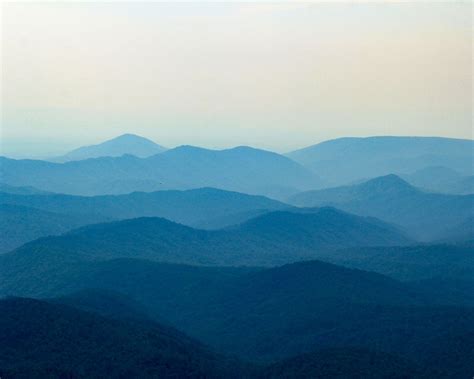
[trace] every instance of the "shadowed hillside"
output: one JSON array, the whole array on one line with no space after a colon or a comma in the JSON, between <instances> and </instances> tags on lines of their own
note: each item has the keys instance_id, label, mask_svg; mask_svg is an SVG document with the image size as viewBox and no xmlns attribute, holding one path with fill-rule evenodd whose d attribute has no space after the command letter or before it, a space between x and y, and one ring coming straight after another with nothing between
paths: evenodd
<instances>
[{"instance_id":1,"label":"shadowed hillside","mask_svg":"<svg viewBox=\"0 0 474 379\"><path fill-rule=\"evenodd\" d=\"M325 378L334 378L340 379L347 378L398 379L430 377L428 374L411 362L389 354L359 349L350 349L330 349L322 350L288 359L270 366L264 373L263 378L269 379L286 378L284 379Z\"/></svg>"},{"instance_id":2,"label":"shadowed hillside","mask_svg":"<svg viewBox=\"0 0 474 379\"><path fill-rule=\"evenodd\" d=\"M240 377L237 366L213 354L203 346L175 330L152 323L143 324L113 320L58 304L53 304L30 299L12 298L0 300L0 373L7 378L71 377L80 378L128 377L188 377L192 378L207 377Z\"/></svg>"},{"instance_id":3,"label":"shadowed hillside","mask_svg":"<svg viewBox=\"0 0 474 379\"><path fill-rule=\"evenodd\" d=\"M36 284L39 292L49 288L47 296L72 293L82 289L93 288L119 292L145 306L146 315L174 326L214 347L218 351L234 354L250 360L272 361L325 348L341 348L354 347L391 353L422 365L431 358L431 340L446 338L451 340L445 351L453 356L442 363L445 369L455 366L460 360L469 366L469 350L464 350L463 358L455 357L456 346L466 346L462 337L466 331L474 330L474 310L469 308L434 305L431 296L409 284L404 284L375 273L348 269L321 262L304 262L271 269L260 269L180 266L130 259L70 265L67 270L43 275L42 280ZM92 311L104 312L104 306L97 305L97 295L85 292L65 298L67 302ZM103 302L108 311L116 309L119 317L123 317L124 306L130 302L108 300L108 294ZM438 291L432 288L433 295Z\"/></svg>"}]
</instances>

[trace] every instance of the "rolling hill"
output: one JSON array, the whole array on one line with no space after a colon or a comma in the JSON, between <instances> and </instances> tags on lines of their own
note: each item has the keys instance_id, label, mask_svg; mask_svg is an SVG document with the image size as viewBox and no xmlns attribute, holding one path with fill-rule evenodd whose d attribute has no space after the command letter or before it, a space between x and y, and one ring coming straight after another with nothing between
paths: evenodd
<instances>
[{"instance_id":1,"label":"rolling hill","mask_svg":"<svg viewBox=\"0 0 474 379\"><path fill-rule=\"evenodd\" d=\"M12 204L0 204L0 233L2 237L0 243L0 254L10 251L32 240L42 237L61 234L70 230L87 224L94 221L97 222L106 221L107 217L91 216L86 214L76 215L64 214L28 207Z\"/></svg>"},{"instance_id":2,"label":"rolling hill","mask_svg":"<svg viewBox=\"0 0 474 379\"><path fill-rule=\"evenodd\" d=\"M474 276L474 256L472 246L439 244L437 245L425 245L397 247L364 247L344 249L322 254L319 259L348 267L377 272L404 281L413 281L438 278L450 279L459 281L464 280L472 280Z\"/></svg>"},{"instance_id":3,"label":"rolling hill","mask_svg":"<svg viewBox=\"0 0 474 379\"><path fill-rule=\"evenodd\" d=\"M404 378L425 379L433 377L462 378L472 371L472 333L462 336L453 333L436 331L436 323L429 323L424 332L434 332L433 337L409 338L418 345L408 360L404 351L399 354L373 350L382 347L379 341L367 341L367 347L350 346L325 347L323 342L320 348L267 365L254 365L240 362L215 353L197 341L174 329L145 317L135 309L138 304L118 293L90 290L64 297L45 301L23 298L9 298L0 300L0 326L4 332L0 337L0 375L8 377L70 377L79 378L120 377L132 375L133 377L246 378L258 379L323 377L338 378L358 377L399 379ZM243 332L253 331L245 336L252 341L260 341L260 336L254 336L255 330L244 328ZM396 315L387 322L397 328L402 325ZM406 330L397 329L399 333L411 331L410 324L403 326ZM394 343L392 334L383 340L392 340L389 345ZM438 319L441 327L446 321Z\"/></svg>"},{"instance_id":4,"label":"rolling hill","mask_svg":"<svg viewBox=\"0 0 474 379\"><path fill-rule=\"evenodd\" d=\"M146 138L132 134L124 134L96 145L84 146L76 149L62 156L53 159L53 161L59 162L63 162L80 160L103 157L117 157L127 154L143 158L151 156L162 152L166 150L165 148Z\"/></svg>"},{"instance_id":5,"label":"rolling hill","mask_svg":"<svg viewBox=\"0 0 474 379\"><path fill-rule=\"evenodd\" d=\"M279 154L247 147L240 147L224 150L211 150L189 146L181 146L147 158L140 158L130 155L123 155L119 157L107 157L62 163L56 163L34 160L16 160L2 157L0 161L1 178L4 182L16 186L33 186L42 190L68 194L81 195L122 194L137 191L148 192L165 189L186 189L210 187L252 194L266 195L277 198L281 198L305 189L317 188L321 183L316 175L290 159Z\"/></svg>"},{"instance_id":6,"label":"rolling hill","mask_svg":"<svg viewBox=\"0 0 474 379\"><path fill-rule=\"evenodd\" d=\"M172 221L191 226L200 227L212 224L217 228L226 227L246 220L256 213L287 208L292 208L283 203L261 196L257 196L209 188L202 188L192 190L180 191L176 190L149 192L136 192L124 195L108 195L91 197L56 194L46 196L40 195L23 196L4 193L0 193L0 203L31 207L51 212L56 212L73 215L96 215L105 219L116 220L141 217L162 217ZM95 223L93 216L89 223Z\"/></svg>"},{"instance_id":7,"label":"rolling hill","mask_svg":"<svg viewBox=\"0 0 474 379\"><path fill-rule=\"evenodd\" d=\"M280 211L265 214L233 228L214 231L207 231L195 229L160 218L140 218L82 227L60 236L42 238L28 243L11 252L0 256L0 275L5 278L0 284L0 294L7 294L14 288L28 288L28 282L65 269L69 266L89 261L98 261L119 258L138 258L166 262L199 264L204 265L277 265L317 257L322 251L344 247L394 245L406 244L412 242L390 226L373 219L355 216L330 208L324 208L308 213L295 213Z\"/></svg>"},{"instance_id":8,"label":"rolling hill","mask_svg":"<svg viewBox=\"0 0 474 379\"><path fill-rule=\"evenodd\" d=\"M278 209L293 208L285 204L262 196L256 196L208 188L180 191L161 191L150 193L133 193L125 195L111 195L90 197L56 194L22 195L0 192L0 233L3 237L0 247L0 253L7 252L25 243L41 237L61 234L77 227L101 222L141 217L163 217L175 222L195 227L210 229L217 229L244 222L253 217Z\"/></svg>"},{"instance_id":9,"label":"rolling hill","mask_svg":"<svg viewBox=\"0 0 474 379\"><path fill-rule=\"evenodd\" d=\"M473 175L472 159L474 152L474 140L468 140L434 137L407 137L381 136L379 137L355 138L349 137L326 141L309 147L291 152L287 156L318 173L321 178L328 183L337 186L388 174L409 174L417 170L432 166L443 166L457 171L463 175Z\"/></svg>"},{"instance_id":10,"label":"rolling hill","mask_svg":"<svg viewBox=\"0 0 474 379\"><path fill-rule=\"evenodd\" d=\"M98 296L90 291L74 293L89 288L118 292L146 307L146 312L150 317L175 327L211 346L214 350L254 361L270 362L323 349L363 349L392 354L421 366L432 359L432 341L445 339L452 341L444 347L444 355L451 357L442 361L443 370L456 369L461 361L467 370L472 365L470 352L463 336L474 329L474 309L466 307L437 305L431 302L432 298L410 284L405 284L378 274L345 268L322 262L303 262L270 269L223 267L198 267L159 263L134 259L120 259L71 265L64 271L43 275L42 281L35 280L36 293L45 296L64 295L59 301L90 311L111 317L110 311L116 312L118 318L129 318L130 312L121 296L118 301L111 301L109 296Z\"/></svg>"},{"instance_id":11,"label":"rolling hill","mask_svg":"<svg viewBox=\"0 0 474 379\"><path fill-rule=\"evenodd\" d=\"M398 225L415 238L426 241L437 240L449 230L468 218L474 211L474 195L451 195L425 192L412 186L402 179L395 175L389 175L382 177L376 178L360 184L313 191L304 192L293 196L287 201L292 204L298 206L333 206L351 213L367 216L371 216Z\"/></svg>"}]
</instances>

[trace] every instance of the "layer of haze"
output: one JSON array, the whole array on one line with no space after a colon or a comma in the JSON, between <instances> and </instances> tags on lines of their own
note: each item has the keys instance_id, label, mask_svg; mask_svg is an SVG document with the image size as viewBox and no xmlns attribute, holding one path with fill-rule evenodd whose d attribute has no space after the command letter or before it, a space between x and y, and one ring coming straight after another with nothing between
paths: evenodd
<instances>
[{"instance_id":1,"label":"layer of haze","mask_svg":"<svg viewBox=\"0 0 474 379\"><path fill-rule=\"evenodd\" d=\"M245 145L285 151L341 136L392 135L432 135L472 138L472 16L470 3L274 3L28 3L3 3L2 13L2 153L15 156L59 153L79 145L95 143L126 132L140 134L168 147L191 144L214 148Z\"/></svg>"}]
</instances>

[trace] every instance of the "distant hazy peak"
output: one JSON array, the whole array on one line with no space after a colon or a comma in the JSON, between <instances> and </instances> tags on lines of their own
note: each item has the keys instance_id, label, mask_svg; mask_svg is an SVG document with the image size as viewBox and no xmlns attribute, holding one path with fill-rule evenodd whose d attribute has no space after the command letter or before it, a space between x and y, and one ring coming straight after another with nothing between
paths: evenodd
<instances>
[{"instance_id":1,"label":"distant hazy peak","mask_svg":"<svg viewBox=\"0 0 474 379\"><path fill-rule=\"evenodd\" d=\"M62 162L74 160L79 160L102 157L115 157L125 155L131 155L143 158L165 151L165 148L146 138L132 134L124 134L98 144L80 147L54 160Z\"/></svg>"},{"instance_id":2,"label":"distant hazy peak","mask_svg":"<svg viewBox=\"0 0 474 379\"><path fill-rule=\"evenodd\" d=\"M135 134L129 133L125 133L109 140L110 141L121 139L134 139L145 140L150 141L150 140L146 138Z\"/></svg>"}]
</instances>

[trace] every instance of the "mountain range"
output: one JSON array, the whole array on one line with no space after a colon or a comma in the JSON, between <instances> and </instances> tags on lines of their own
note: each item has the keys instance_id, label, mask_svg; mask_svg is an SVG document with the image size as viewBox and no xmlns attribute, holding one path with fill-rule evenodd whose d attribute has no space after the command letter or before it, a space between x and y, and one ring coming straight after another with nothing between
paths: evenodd
<instances>
[{"instance_id":1,"label":"mountain range","mask_svg":"<svg viewBox=\"0 0 474 379\"><path fill-rule=\"evenodd\" d=\"M402 175L403 180L404 179L414 186L433 192L452 194L474 194L474 175L464 176L452 169L440 166L430 166L416 171L410 174Z\"/></svg>"},{"instance_id":2,"label":"mountain range","mask_svg":"<svg viewBox=\"0 0 474 379\"><path fill-rule=\"evenodd\" d=\"M0 254L10 251L28 242L44 236L61 234L70 230L87 224L93 221L98 222L107 220L107 218L94 215L91 219L86 213L78 214L67 214L47 211L31 207L20 206L22 205L0 203L0 233L2 236L0 243Z\"/></svg>"},{"instance_id":3,"label":"mountain range","mask_svg":"<svg viewBox=\"0 0 474 379\"><path fill-rule=\"evenodd\" d=\"M283 155L248 147L239 147L223 150L212 150L191 146L181 146L168 150L143 137L126 134L98 145L81 147L50 162L34 160L15 160L4 157L0 160L0 178L5 185L34 187L42 191L82 195L122 194L137 191L153 191L167 189L184 189L211 187L282 199L299 191L350 184L389 174L401 175L411 183L430 191L458 194L474 193L472 157L474 153L474 141L434 137L388 137L344 138L328 141Z\"/></svg>"},{"instance_id":4,"label":"mountain range","mask_svg":"<svg viewBox=\"0 0 474 379\"><path fill-rule=\"evenodd\" d=\"M325 206L333 206L351 213L367 216L376 217L384 221L398 225L415 239L430 241L442 239L455 226L467 220L474 213L474 195L451 195L426 192L412 186L402 179L395 175L388 175L383 177L373 179L359 184L305 192L289 197L288 202L296 206L312 207Z\"/></svg>"},{"instance_id":5,"label":"mountain range","mask_svg":"<svg viewBox=\"0 0 474 379\"><path fill-rule=\"evenodd\" d=\"M189 146L182 146L145 158L128 155L118 157L105 157L62 163L57 163L34 160L16 160L3 157L0 161L1 178L2 182L16 186L32 186L44 191L80 195L120 194L141 191L147 192L165 189L188 189L206 187L211 187L253 194L257 194L280 198L305 189L316 188L322 184L317 175L288 158L278 154L248 147L238 147L226 150L211 150Z\"/></svg>"},{"instance_id":6,"label":"mountain range","mask_svg":"<svg viewBox=\"0 0 474 379\"><path fill-rule=\"evenodd\" d=\"M268 269L227 267L199 267L165 264L133 259L120 259L101 262L89 262L84 265L70 265L68 271L55 274L56 286L43 295L63 295L57 301L90 312L97 312L103 317L136 318L145 313L151 320L177 327L192 337L201 340L219 354L225 352L257 363L266 362L270 363L299 355L331 349L360 349L388 354L411 367L420 367L423 373L438 372L435 377L457 378L472 369L472 343L465 333L474 330L474 311L469 307L440 305L444 299L435 299L436 288L431 288L430 297L413 285L405 284L378 274L345 268L322 262L304 262ZM130 309L122 298L114 302L103 296L93 295L98 290L119 293L141 305L136 311Z\"/></svg>"},{"instance_id":7,"label":"mountain range","mask_svg":"<svg viewBox=\"0 0 474 379\"><path fill-rule=\"evenodd\" d=\"M288 153L287 156L315 172L330 186L338 186L389 174L410 174L418 170L434 166L441 166L458 171L462 175L474 175L474 168L472 159L474 152L474 140L468 140L434 137L407 137L381 136L362 138L347 137L327 141ZM432 179L436 181L436 177Z\"/></svg>"},{"instance_id":8,"label":"mountain range","mask_svg":"<svg viewBox=\"0 0 474 379\"><path fill-rule=\"evenodd\" d=\"M448 378L464 377L473 366L463 364L455 365L462 359L469 357L464 350L456 357L445 351L443 355L434 347L427 350L424 362L415 362L397 355L359 347L323 348L270 364L251 364L216 353L207 347L178 331L146 318L140 313L136 313L136 303L116 293L106 293L98 291L87 291L56 299L40 300L21 298L0 299L0 324L5 333L0 336L0 375L7 377L52 377L97 378L108 377L173 378L177 377L198 378L300 378L317 377L344 378L353 377L399 379L405 378L424 379L441 376ZM461 348L469 350L468 335L464 341L455 340ZM447 345L452 347L452 340ZM26 357L24 351L30 352ZM104 314L105 305L108 309Z\"/></svg>"},{"instance_id":9,"label":"mountain range","mask_svg":"<svg viewBox=\"0 0 474 379\"><path fill-rule=\"evenodd\" d=\"M187 145L167 150L143 137L124 135L98 145L84 147L50 161L0 159L0 378L128 378L389 378L393 379L470 378L474 370L474 246L473 141L440 138L394 137L342 138L284 155L248 147L214 151Z\"/></svg>"},{"instance_id":10,"label":"mountain range","mask_svg":"<svg viewBox=\"0 0 474 379\"><path fill-rule=\"evenodd\" d=\"M0 294L30 295L32 289L37 287L36 279L41 278L44 290L48 285L47 274L64 271L68 266L90 261L100 261L119 258L139 258L157 261L206 265L277 265L316 257L321 251L339 248L362 246L389 246L407 244L412 242L394 228L375 219L359 217L329 208L321 208L302 213L279 211L264 214L232 228L213 231L198 230L160 218L140 218L108 223L86 226L56 237L46 237L28 243L11 252L0 256L0 274L4 279L0 285Z\"/></svg>"},{"instance_id":11,"label":"mountain range","mask_svg":"<svg viewBox=\"0 0 474 379\"><path fill-rule=\"evenodd\" d=\"M161 217L190 226L207 229L212 228L217 229L244 222L249 219L269 211L293 208L289 205L261 196L255 196L209 188L180 191L160 191L149 193L139 192L123 195L109 195L89 197L58 194L22 195L0 192L0 213L4 217L0 224L0 231L4 237L0 245L0 252L6 252L36 238L63 233L74 228L88 224L139 217Z\"/></svg>"},{"instance_id":12,"label":"mountain range","mask_svg":"<svg viewBox=\"0 0 474 379\"><path fill-rule=\"evenodd\" d=\"M0 251L5 252L33 239L49 235L59 234L79 226L107 221L141 217L161 217L185 225L201 229L219 229L243 223L253 218L275 210L302 211L294 206L333 206L356 214L372 216L396 225L412 238L423 241L450 242L458 242L474 240L474 226L470 213L474 205L473 195L451 195L431 193L412 186L397 176L389 175L351 186L300 193L289 198L291 205L265 197L209 188L203 188L192 190L167 190L148 193L138 192L121 195L79 196L38 192L33 188L7 186L6 192L0 192L0 204L9 205L8 222L1 223L0 228L4 235ZM9 232L11 227L16 227L16 232ZM38 224L43 224L45 228L37 228ZM7 219L5 206L2 211ZM16 206L16 212L12 212L12 206ZM41 214L41 210L49 213ZM49 214L52 220L47 220Z\"/></svg>"}]
</instances>

